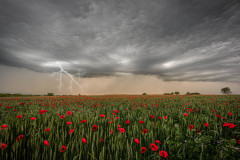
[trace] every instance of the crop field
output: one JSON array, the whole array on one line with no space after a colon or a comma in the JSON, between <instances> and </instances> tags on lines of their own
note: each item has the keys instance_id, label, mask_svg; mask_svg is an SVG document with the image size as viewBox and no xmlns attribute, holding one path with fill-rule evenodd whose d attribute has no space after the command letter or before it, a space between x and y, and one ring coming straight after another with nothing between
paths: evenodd
<instances>
[{"instance_id":1,"label":"crop field","mask_svg":"<svg viewBox=\"0 0 240 160\"><path fill-rule=\"evenodd\" d=\"M119 95L112 96L106 95L104 96L66 96L24 97L18 98L14 97L4 98L0 98L0 159L3 160L32 160L77 159L88 160L88 159L111 160L132 160L137 159L162 160L166 159L171 160L203 160L220 159L229 160L240 159L240 96L229 95L227 96L177 96L147 95L143 96Z\"/></svg>"}]
</instances>

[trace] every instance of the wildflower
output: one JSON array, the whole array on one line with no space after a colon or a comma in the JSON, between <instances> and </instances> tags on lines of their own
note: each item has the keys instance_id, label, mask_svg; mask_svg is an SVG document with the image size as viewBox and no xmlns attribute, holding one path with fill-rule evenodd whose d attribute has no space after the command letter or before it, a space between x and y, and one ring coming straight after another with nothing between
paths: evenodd
<instances>
[{"instance_id":1,"label":"wildflower","mask_svg":"<svg viewBox=\"0 0 240 160\"><path fill-rule=\"evenodd\" d=\"M125 123L130 124L130 121L128 120L126 120Z\"/></svg>"},{"instance_id":2,"label":"wildflower","mask_svg":"<svg viewBox=\"0 0 240 160\"><path fill-rule=\"evenodd\" d=\"M210 125L208 123L204 123L204 126L208 127Z\"/></svg>"},{"instance_id":3,"label":"wildflower","mask_svg":"<svg viewBox=\"0 0 240 160\"><path fill-rule=\"evenodd\" d=\"M87 140L84 138L82 138L82 142L85 143L87 143Z\"/></svg>"},{"instance_id":4,"label":"wildflower","mask_svg":"<svg viewBox=\"0 0 240 160\"><path fill-rule=\"evenodd\" d=\"M35 117L31 117L31 120L36 120L36 118Z\"/></svg>"},{"instance_id":5,"label":"wildflower","mask_svg":"<svg viewBox=\"0 0 240 160\"><path fill-rule=\"evenodd\" d=\"M18 116L15 117L18 118L20 118L18 119L22 118L22 115L18 115Z\"/></svg>"},{"instance_id":6,"label":"wildflower","mask_svg":"<svg viewBox=\"0 0 240 160\"><path fill-rule=\"evenodd\" d=\"M69 111L68 110L67 115L71 115L72 113L73 112Z\"/></svg>"},{"instance_id":7,"label":"wildflower","mask_svg":"<svg viewBox=\"0 0 240 160\"><path fill-rule=\"evenodd\" d=\"M61 148L60 152L64 152L67 148L67 147L63 145Z\"/></svg>"},{"instance_id":8,"label":"wildflower","mask_svg":"<svg viewBox=\"0 0 240 160\"><path fill-rule=\"evenodd\" d=\"M47 132L51 131L50 130L50 128L44 130Z\"/></svg>"},{"instance_id":9,"label":"wildflower","mask_svg":"<svg viewBox=\"0 0 240 160\"><path fill-rule=\"evenodd\" d=\"M86 120L81 120L81 123L86 123Z\"/></svg>"},{"instance_id":10,"label":"wildflower","mask_svg":"<svg viewBox=\"0 0 240 160\"><path fill-rule=\"evenodd\" d=\"M23 140L23 138L24 140L23 135L19 135L16 139L18 141Z\"/></svg>"},{"instance_id":11,"label":"wildflower","mask_svg":"<svg viewBox=\"0 0 240 160\"><path fill-rule=\"evenodd\" d=\"M195 127L193 125L189 125L189 129L191 130Z\"/></svg>"},{"instance_id":12,"label":"wildflower","mask_svg":"<svg viewBox=\"0 0 240 160\"><path fill-rule=\"evenodd\" d=\"M67 126L68 125L72 124L72 122L67 122Z\"/></svg>"},{"instance_id":13,"label":"wildflower","mask_svg":"<svg viewBox=\"0 0 240 160\"><path fill-rule=\"evenodd\" d=\"M92 128L92 131L96 131L98 128L98 126L94 124Z\"/></svg>"},{"instance_id":14,"label":"wildflower","mask_svg":"<svg viewBox=\"0 0 240 160\"><path fill-rule=\"evenodd\" d=\"M146 147L142 147L141 153L143 153L147 151L147 148Z\"/></svg>"},{"instance_id":15,"label":"wildflower","mask_svg":"<svg viewBox=\"0 0 240 160\"><path fill-rule=\"evenodd\" d=\"M125 129L123 128L119 128L120 132L123 133L125 132Z\"/></svg>"},{"instance_id":16,"label":"wildflower","mask_svg":"<svg viewBox=\"0 0 240 160\"><path fill-rule=\"evenodd\" d=\"M157 140L153 143L158 143L160 146L161 142L158 140Z\"/></svg>"},{"instance_id":17,"label":"wildflower","mask_svg":"<svg viewBox=\"0 0 240 160\"><path fill-rule=\"evenodd\" d=\"M1 129L4 129L5 131L5 128L8 128L8 125L3 125L2 124Z\"/></svg>"},{"instance_id":18,"label":"wildflower","mask_svg":"<svg viewBox=\"0 0 240 160\"><path fill-rule=\"evenodd\" d=\"M143 120L138 122L141 124L145 123L144 122Z\"/></svg>"},{"instance_id":19,"label":"wildflower","mask_svg":"<svg viewBox=\"0 0 240 160\"><path fill-rule=\"evenodd\" d=\"M73 133L75 129L70 129L69 134L72 134Z\"/></svg>"},{"instance_id":20,"label":"wildflower","mask_svg":"<svg viewBox=\"0 0 240 160\"><path fill-rule=\"evenodd\" d=\"M1 150L5 149L7 145L4 143L2 143L1 146Z\"/></svg>"},{"instance_id":21,"label":"wildflower","mask_svg":"<svg viewBox=\"0 0 240 160\"><path fill-rule=\"evenodd\" d=\"M48 146L49 146L49 142L46 140L44 140L44 144Z\"/></svg>"},{"instance_id":22,"label":"wildflower","mask_svg":"<svg viewBox=\"0 0 240 160\"><path fill-rule=\"evenodd\" d=\"M155 151L159 150L158 149L158 146L154 144L151 143L150 145L152 150Z\"/></svg>"},{"instance_id":23,"label":"wildflower","mask_svg":"<svg viewBox=\"0 0 240 160\"><path fill-rule=\"evenodd\" d=\"M134 139L135 143L139 144L141 142L136 138Z\"/></svg>"},{"instance_id":24,"label":"wildflower","mask_svg":"<svg viewBox=\"0 0 240 160\"><path fill-rule=\"evenodd\" d=\"M65 117L66 116L62 115L61 114L60 119L65 119Z\"/></svg>"},{"instance_id":25,"label":"wildflower","mask_svg":"<svg viewBox=\"0 0 240 160\"><path fill-rule=\"evenodd\" d=\"M167 158L168 154L167 152L162 150L162 151L159 152L160 156L165 157Z\"/></svg>"},{"instance_id":26,"label":"wildflower","mask_svg":"<svg viewBox=\"0 0 240 160\"><path fill-rule=\"evenodd\" d=\"M150 118L156 118L152 115L150 115Z\"/></svg>"},{"instance_id":27,"label":"wildflower","mask_svg":"<svg viewBox=\"0 0 240 160\"><path fill-rule=\"evenodd\" d=\"M147 129L143 129L142 133L143 131L143 134L145 134L147 133Z\"/></svg>"},{"instance_id":28,"label":"wildflower","mask_svg":"<svg viewBox=\"0 0 240 160\"><path fill-rule=\"evenodd\" d=\"M100 113L100 117L105 117L105 115L101 114Z\"/></svg>"}]
</instances>

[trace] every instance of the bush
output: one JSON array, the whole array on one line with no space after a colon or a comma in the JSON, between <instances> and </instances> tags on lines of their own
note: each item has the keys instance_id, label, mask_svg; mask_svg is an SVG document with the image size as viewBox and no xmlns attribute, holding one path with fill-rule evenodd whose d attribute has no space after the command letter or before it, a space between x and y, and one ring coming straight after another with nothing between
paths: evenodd
<instances>
[{"instance_id":1,"label":"bush","mask_svg":"<svg viewBox=\"0 0 240 160\"><path fill-rule=\"evenodd\" d=\"M54 94L52 93L48 93L47 96L54 96Z\"/></svg>"}]
</instances>

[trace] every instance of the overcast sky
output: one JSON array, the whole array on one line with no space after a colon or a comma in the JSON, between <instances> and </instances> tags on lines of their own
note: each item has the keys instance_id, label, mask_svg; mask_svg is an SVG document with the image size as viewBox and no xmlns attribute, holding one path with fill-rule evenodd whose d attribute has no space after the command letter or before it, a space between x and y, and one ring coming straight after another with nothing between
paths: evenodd
<instances>
[{"instance_id":1,"label":"overcast sky","mask_svg":"<svg viewBox=\"0 0 240 160\"><path fill-rule=\"evenodd\" d=\"M157 92L149 86L143 84L153 83L150 78L156 78L155 84L164 83L165 89L171 86L172 82L190 84L177 89L185 91L187 87L196 85L200 89L203 84L207 88L215 83L220 85L204 93L219 93L219 87L234 86L237 93L239 93L240 67L240 0L234 0L115 0L42 0L38 1L28 0L0 0L0 74L5 75L0 77L1 83L0 92L30 92L27 84L21 83L20 79L26 83L26 78L31 79L38 78L38 82L43 90L38 93L48 92L49 87L40 81L48 80L56 84L60 83L57 72L61 70L67 71L62 75L71 79L67 72L74 76L76 82L70 81L78 88L83 91L75 91L94 94L91 89L83 86L98 83L107 83L111 79L111 84L106 84L98 90L99 94L107 93L130 93L129 89L122 89L131 86L138 77L145 77L145 81L139 82L139 86L135 86L136 94L145 90L152 92ZM14 90L13 84L8 81L9 76L22 85L19 90ZM125 79L121 89L111 92L106 90L111 90L111 86L121 83ZM69 89L69 84L62 84L60 88ZM51 91L56 92L60 90L57 84ZM35 94L41 88L35 88ZM48 75L55 77L50 80ZM15 73L22 73L17 77Z\"/></svg>"}]
</instances>

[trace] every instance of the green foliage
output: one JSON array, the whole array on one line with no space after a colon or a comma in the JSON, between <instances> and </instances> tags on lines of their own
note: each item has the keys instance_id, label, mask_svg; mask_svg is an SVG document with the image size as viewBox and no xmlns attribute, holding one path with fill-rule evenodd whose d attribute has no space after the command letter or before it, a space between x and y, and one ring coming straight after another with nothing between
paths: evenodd
<instances>
[{"instance_id":1,"label":"green foliage","mask_svg":"<svg viewBox=\"0 0 240 160\"><path fill-rule=\"evenodd\" d=\"M240 96L229 95L225 96L140 96L65 96L44 97L0 98L0 125L8 125L8 128L0 130L0 145L5 142L8 146L0 152L0 159L14 159L18 160L27 159L36 159L40 160L49 159L73 159L78 160L106 159L110 160L123 159L144 159L148 160L167 159L159 156L159 151L163 150L168 152L168 160L219 159L238 159L240 156L238 140L239 140L239 130L240 112L239 107ZM160 140L162 144L157 144L158 151L151 150L150 143L154 143L156 140ZM238 125L233 128L223 126L224 122ZM61 145L67 146L67 150L60 153ZM23 135L24 139L20 141L15 141L19 135ZM120 133L118 125L127 130L123 133ZM93 132L92 127L95 123L99 128ZM142 154L141 149L143 146L147 148L146 152ZM142 129L148 129L147 135L142 133ZM139 139L140 145L134 142L135 137ZM44 140L49 140L49 146L44 145ZM82 138L86 138L88 143L82 143ZM69 134L70 129L75 129L73 134ZM189 125L195 126L192 130L188 129ZM48 110L40 115L40 110ZM65 115L65 119L60 119L60 115ZM71 111L72 115L67 115L67 111ZM49 133L44 130L48 128L51 129ZM209 123L208 127L204 126L203 123ZM15 117L22 114L21 119ZM130 124L125 123L126 120L130 120ZM189 113L186 108L192 108ZM31 120L31 117L36 117L36 120ZM86 120L86 123L81 123L81 120ZM106 117L99 117L103 113ZM222 117L215 117L217 113ZM103 138L104 142L100 142L100 138ZM188 116L184 116L183 113L188 113ZM73 123L67 126L67 122ZM228 115L229 111L233 115ZM150 118L151 114L155 118ZM163 119L165 115L168 119ZM138 123L142 120L143 124ZM11 106L14 108L6 108ZM199 134L196 130L200 130ZM112 134L109 132L113 130Z\"/></svg>"},{"instance_id":2,"label":"green foliage","mask_svg":"<svg viewBox=\"0 0 240 160\"><path fill-rule=\"evenodd\" d=\"M232 93L229 87L226 87L221 89L221 93L226 94L224 95L228 94L231 94Z\"/></svg>"},{"instance_id":3,"label":"green foliage","mask_svg":"<svg viewBox=\"0 0 240 160\"><path fill-rule=\"evenodd\" d=\"M172 95L169 93L165 93L162 95Z\"/></svg>"},{"instance_id":4,"label":"green foliage","mask_svg":"<svg viewBox=\"0 0 240 160\"><path fill-rule=\"evenodd\" d=\"M197 92L189 93L191 92L187 92L186 95L199 95L201 94Z\"/></svg>"},{"instance_id":5,"label":"green foliage","mask_svg":"<svg viewBox=\"0 0 240 160\"><path fill-rule=\"evenodd\" d=\"M177 91L176 90L175 94L178 95L181 93Z\"/></svg>"},{"instance_id":6,"label":"green foliage","mask_svg":"<svg viewBox=\"0 0 240 160\"><path fill-rule=\"evenodd\" d=\"M54 94L52 93L48 93L47 96L54 96Z\"/></svg>"}]
</instances>

